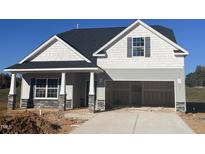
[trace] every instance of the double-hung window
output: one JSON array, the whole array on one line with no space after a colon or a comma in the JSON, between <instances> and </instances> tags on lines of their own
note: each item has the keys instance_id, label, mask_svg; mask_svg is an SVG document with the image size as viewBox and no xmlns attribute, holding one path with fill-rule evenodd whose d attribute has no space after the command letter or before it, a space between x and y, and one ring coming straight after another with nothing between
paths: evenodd
<instances>
[{"instance_id":1,"label":"double-hung window","mask_svg":"<svg viewBox=\"0 0 205 154\"><path fill-rule=\"evenodd\" d=\"M132 39L134 40L131 42L133 42L132 47L132 56L144 56L145 54L145 41L144 37L137 37Z\"/></svg>"},{"instance_id":2,"label":"double-hung window","mask_svg":"<svg viewBox=\"0 0 205 154\"><path fill-rule=\"evenodd\" d=\"M36 79L35 90L35 98L58 98L58 79Z\"/></svg>"}]
</instances>

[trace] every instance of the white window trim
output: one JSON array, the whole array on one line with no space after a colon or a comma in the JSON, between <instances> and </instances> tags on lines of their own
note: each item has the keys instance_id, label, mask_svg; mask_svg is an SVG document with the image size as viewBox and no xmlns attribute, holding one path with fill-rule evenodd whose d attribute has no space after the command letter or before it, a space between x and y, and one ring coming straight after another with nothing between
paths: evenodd
<instances>
[{"instance_id":1,"label":"white window trim","mask_svg":"<svg viewBox=\"0 0 205 154\"><path fill-rule=\"evenodd\" d=\"M35 79L34 92L34 99L39 100L57 100L58 99L59 91L59 78L37 78ZM47 96L47 92L49 88L48 87L48 79L56 79L58 84L57 85L57 97L50 97L52 98L48 97ZM46 89L45 93L45 97L36 97L36 89L38 89L36 86L37 80L42 80L40 79L45 79L46 80L46 84L45 91Z\"/></svg>"},{"instance_id":2,"label":"white window trim","mask_svg":"<svg viewBox=\"0 0 205 154\"><path fill-rule=\"evenodd\" d=\"M145 37L132 37L132 57L138 58L142 57L140 58L145 57ZM142 56L134 56L133 53L133 46L134 48L133 43L133 39L136 38L144 38L144 51L144 55ZM143 46L134 46L137 47L143 47Z\"/></svg>"}]
</instances>

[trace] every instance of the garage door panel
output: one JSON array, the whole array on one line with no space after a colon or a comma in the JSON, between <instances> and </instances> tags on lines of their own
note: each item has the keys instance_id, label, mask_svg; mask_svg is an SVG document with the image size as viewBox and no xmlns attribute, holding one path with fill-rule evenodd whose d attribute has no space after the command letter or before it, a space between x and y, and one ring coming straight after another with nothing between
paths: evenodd
<instances>
[{"instance_id":1,"label":"garage door panel","mask_svg":"<svg viewBox=\"0 0 205 154\"><path fill-rule=\"evenodd\" d=\"M156 81L158 82L144 82L144 105L157 106L174 106L174 83L172 82L166 82L164 81L160 82Z\"/></svg>"},{"instance_id":2,"label":"garage door panel","mask_svg":"<svg viewBox=\"0 0 205 154\"><path fill-rule=\"evenodd\" d=\"M115 90L114 92L113 90L112 99L111 98L113 105L121 105L119 104L123 105L127 104L127 101L129 101L129 91L119 91Z\"/></svg>"},{"instance_id":3,"label":"garage door panel","mask_svg":"<svg viewBox=\"0 0 205 154\"><path fill-rule=\"evenodd\" d=\"M110 81L106 83L106 103L110 104L111 105L119 105L121 104L126 105L124 104L131 105L135 105L156 106L174 106L174 82L170 81L146 81L142 82L136 81Z\"/></svg>"}]
</instances>

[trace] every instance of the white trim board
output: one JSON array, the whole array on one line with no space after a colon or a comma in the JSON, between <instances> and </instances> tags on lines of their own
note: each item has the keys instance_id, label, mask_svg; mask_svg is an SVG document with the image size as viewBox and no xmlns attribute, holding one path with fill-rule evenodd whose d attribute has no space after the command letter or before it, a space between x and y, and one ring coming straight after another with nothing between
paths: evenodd
<instances>
[{"instance_id":1,"label":"white trim board","mask_svg":"<svg viewBox=\"0 0 205 154\"><path fill-rule=\"evenodd\" d=\"M10 72L24 72L28 71L32 72L45 71L98 71L102 72L102 70L98 68L94 67L90 67L92 68L48 68L34 69L6 69L3 71Z\"/></svg>"},{"instance_id":2,"label":"white trim board","mask_svg":"<svg viewBox=\"0 0 205 154\"><path fill-rule=\"evenodd\" d=\"M188 56L187 55L189 54L188 51L181 47L177 44L166 37L151 27L140 20L136 20L135 22L130 25L121 32L108 42L100 48L95 52L94 51L93 56L105 56L105 54L97 54L104 49L109 45L112 43L119 37L128 31L129 29L138 24L142 25L144 27L159 37L164 40L168 43L175 47L176 48L183 51L184 53L180 55Z\"/></svg>"},{"instance_id":3,"label":"white trim board","mask_svg":"<svg viewBox=\"0 0 205 154\"><path fill-rule=\"evenodd\" d=\"M59 37L55 35L56 36L51 37L51 38L41 45L31 53L18 63L21 64L32 57L33 56L34 56L42 50L40 49L42 49L50 43L55 40L57 40L64 44L65 46L69 48L76 54L85 60L86 62L91 63L91 61L84 56L75 49L68 44L60 38Z\"/></svg>"}]
</instances>

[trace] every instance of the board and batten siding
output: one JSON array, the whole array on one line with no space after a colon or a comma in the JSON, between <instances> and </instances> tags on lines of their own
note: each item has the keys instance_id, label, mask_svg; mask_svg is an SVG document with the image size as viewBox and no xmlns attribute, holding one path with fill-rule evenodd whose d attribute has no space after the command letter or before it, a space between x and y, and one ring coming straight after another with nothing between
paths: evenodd
<instances>
[{"instance_id":1,"label":"board and batten siding","mask_svg":"<svg viewBox=\"0 0 205 154\"><path fill-rule=\"evenodd\" d=\"M66 46L61 42L57 40L56 40L53 42L41 51L40 54L39 54L30 61L83 61L84 59L74 52L72 48L69 48Z\"/></svg>"},{"instance_id":2,"label":"board and batten siding","mask_svg":"<svg viewBox=\"0 0 205 154\"><path fill-rule=\"evenodd\" d=\"M155 34L151 32L147 29L140 25L139 25L120 40L114 44L109 48L106 50L107 56L106 58L97 58L97 65L103 69L117 69L130 68L128 69L137 68L183 68L184 66L184 57L176 57L173 50L177 49L171 45L164 40L159 37ZM129 37L150 37L150 57L131 57L127 56L127 38Z\"/></svg>"}]
</instances>

